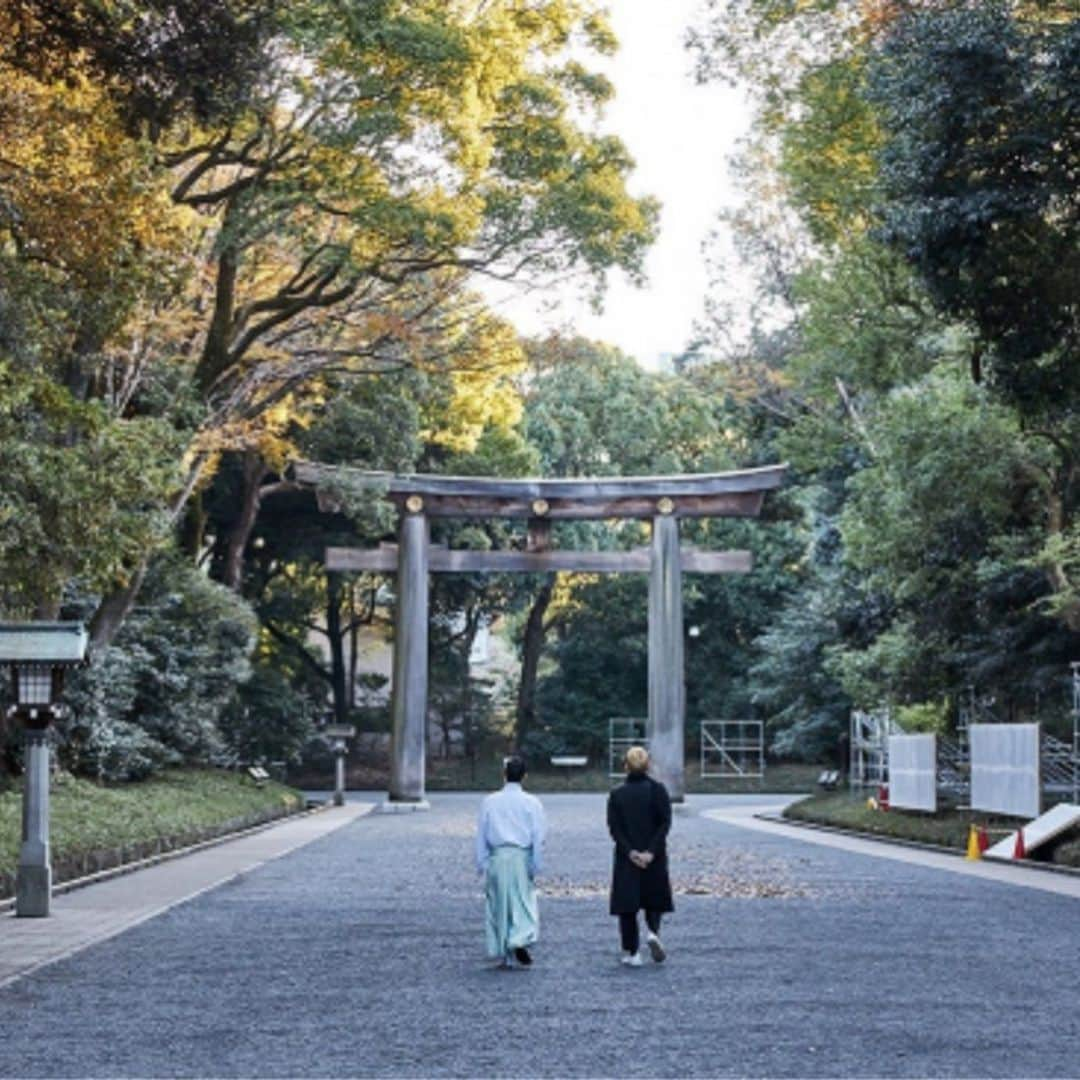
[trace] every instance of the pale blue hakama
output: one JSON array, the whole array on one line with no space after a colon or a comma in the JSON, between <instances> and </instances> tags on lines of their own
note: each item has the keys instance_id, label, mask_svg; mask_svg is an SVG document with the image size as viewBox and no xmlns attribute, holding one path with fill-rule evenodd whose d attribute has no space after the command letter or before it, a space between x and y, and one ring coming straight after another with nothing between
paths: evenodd
<instances>
[{"instance_id":1,"label":"pale blue hakama","mask_svg":"<svg viewBox=\"0 0 1080 1080\"><path fill-rule=\"evenodd\" d=\"M532 946L538 940L539 916L535 889L530 873L530 850L517 846L505 845L494 848L490 853L486 870L486 942L488 955L493 958L503 958L514 949Z\"/></svg>"}]
</instances>

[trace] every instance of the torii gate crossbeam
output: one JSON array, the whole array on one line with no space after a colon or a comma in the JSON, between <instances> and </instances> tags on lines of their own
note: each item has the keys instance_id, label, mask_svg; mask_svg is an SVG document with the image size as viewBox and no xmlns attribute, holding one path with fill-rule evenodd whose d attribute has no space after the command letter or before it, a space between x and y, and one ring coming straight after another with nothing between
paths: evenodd
<instances>
[{"instance_id":1,"label":"torii gate crossbeam","mask_svg":"<svg viewBox=\"0 0 1080 1080\"><path fill-rule=\"evenodd\" d=\"M393 724L390 805L424 805L427 694L429 573L434 572L539 572L563 570L649 573L648 735L654 770L677 802L684 798L685 691L681 573L746 573L752 564L749 552L704 552L679 547L679 517L757 517L767 491L781 486L786 465L713 474L655 477L549 480L385 474L304 462L293 467L297 481L314 488L323 509L337 510L334 491L346 487L382 493L399 508L398 544L371 549L327 548L326 563L328 570L396 572L398 578L391 708ZM615 518L652 519L651 547L617 552L582 552L550 549L551 521ZM430 543L429 520L441 518L527 518L529 538L528 551L453 551Z\"/></svg>"}]
</instances>

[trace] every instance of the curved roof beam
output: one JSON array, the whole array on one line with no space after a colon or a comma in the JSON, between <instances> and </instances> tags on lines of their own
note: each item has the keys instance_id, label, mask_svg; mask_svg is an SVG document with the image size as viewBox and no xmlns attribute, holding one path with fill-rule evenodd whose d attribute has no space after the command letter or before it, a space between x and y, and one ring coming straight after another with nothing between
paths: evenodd
<instances>
[{"instance_id":1,"label":"curved roof beam","mask_svg":"<svg viewBox=\"0 0 1080 1080\"><path fill-rule=\"evenodd\" d=\"M292 466L297 482L315 488L324 509L334 509L333 488L379 491L408 512L424 512L433 517L487 517L573 519L645 518L670 514L677 517L757 517L766 492L781 487L787 468L786 464L717 473L635 477L616 476L566 479L466 477L423 474L392 474L303 461Z\"/></svg>"}]
</instances>

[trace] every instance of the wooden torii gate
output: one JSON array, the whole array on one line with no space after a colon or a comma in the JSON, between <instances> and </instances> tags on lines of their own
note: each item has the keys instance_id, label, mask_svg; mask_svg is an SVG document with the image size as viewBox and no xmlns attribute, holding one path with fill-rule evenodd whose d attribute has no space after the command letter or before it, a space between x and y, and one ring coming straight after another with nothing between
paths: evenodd
<instances>
[{"instance_id":1,"label":"wooden torii gate","mask_svg":"<svg viewBox=\"0 0 1080 1080\"><path fill-rule=\"evenodd\" d=\"M326 566L328 570L394 573L398 576L391 703L392 727L390 806L425 806L425 748L428 678L429 573L436 572L649 572L650 578L648 610L648 737L654 774L666 784L674 801L684 799L685 674L681 578L683 573L740 573L751 569L751 554L745 551L704 552L680 547L678 521L682 517L757 517L767 491L781 486L786 467L782 465L712 474L551 480L392 474L302 462L293 467L296 480L315 489L322 509L337 510L334 492L345 488L380 492L399 509L398 542L371 549L327 547ZM528 525L526 551L487 551L450 550L430 543L431 518L526 518ZM648 519L652 522L651 546L625 551L577 551L551 548L551 523L555 520Z\"/></svg>"}]
</instances>

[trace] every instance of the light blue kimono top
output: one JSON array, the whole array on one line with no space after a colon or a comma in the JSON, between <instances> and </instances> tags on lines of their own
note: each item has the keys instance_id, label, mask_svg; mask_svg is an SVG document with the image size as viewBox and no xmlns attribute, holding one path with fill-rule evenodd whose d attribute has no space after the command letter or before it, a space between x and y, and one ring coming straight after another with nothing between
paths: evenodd
<instances>
[{"instance_id":1,"label":"light blue kimono top","mask_svg":"<svg viewBox=\"0 0 1080 1080\"><path fill-rule=\"evenodd\" d=\"M523 790L520 783L507 782L501 790L485 797L480 808L475 847L477 868L480 873L485 873L492 853L496 848L509 845L525 849L529 854L529 871L532 876L542 871L544 843L547 829L545 813L539 799Z\"/></svg>"}]
</instances>

